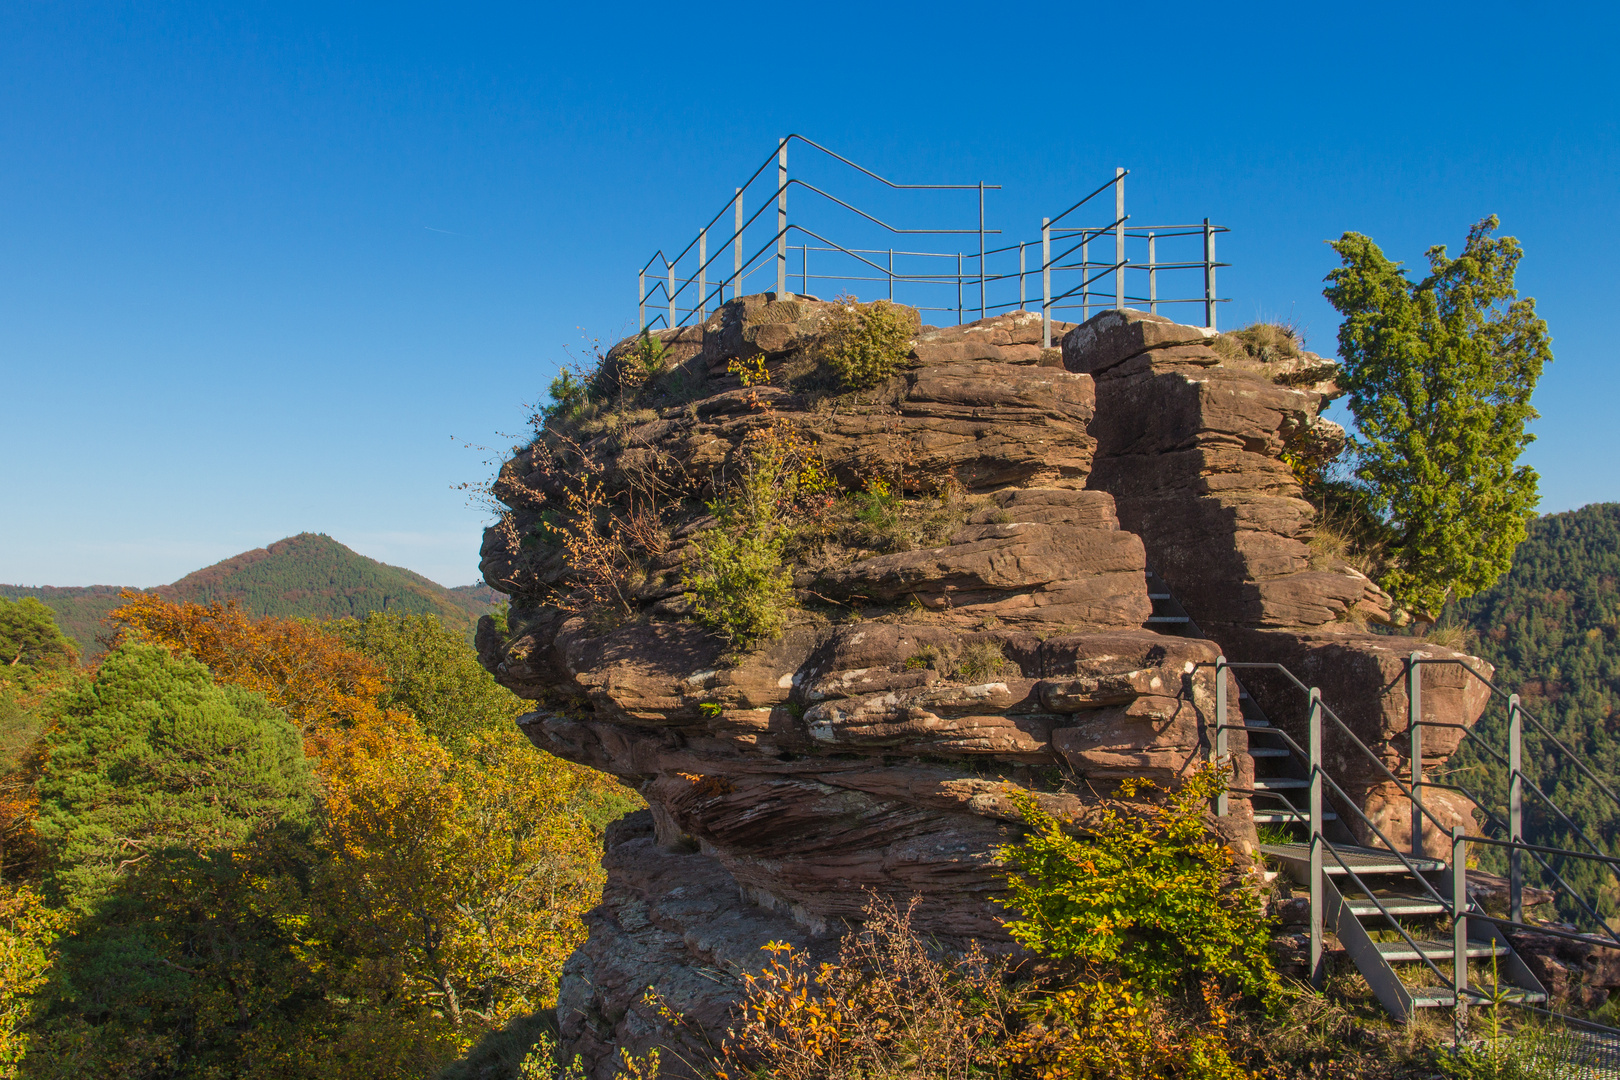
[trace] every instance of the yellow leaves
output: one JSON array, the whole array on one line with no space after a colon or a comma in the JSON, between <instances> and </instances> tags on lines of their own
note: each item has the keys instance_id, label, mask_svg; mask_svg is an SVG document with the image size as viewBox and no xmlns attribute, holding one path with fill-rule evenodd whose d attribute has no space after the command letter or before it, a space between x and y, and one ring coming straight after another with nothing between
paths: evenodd
<instances>
[{"instance_id":1,"label":"yellow leaves","mask_svg":"<svg viewBox=\"0 0 1620 1080\"><path fill-rule=\"evenodd\" d=\"M68 926L69 918L64 911L47 907L43 896L27 884L0 891L0 1077L9 1080L17 1075L17 1068L28 1048L29 1040L22 1030L33 1012L35 992L45 985L54 956L56 939Z\"/></svg>"}]
</instances>

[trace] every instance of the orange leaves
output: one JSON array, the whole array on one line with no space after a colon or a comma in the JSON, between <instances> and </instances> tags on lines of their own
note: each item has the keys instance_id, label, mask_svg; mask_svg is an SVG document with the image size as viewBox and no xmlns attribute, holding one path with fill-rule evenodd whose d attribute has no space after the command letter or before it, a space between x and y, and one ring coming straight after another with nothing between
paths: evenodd
<instances>
[{"instance_id":1,"label":"orange leaves","mask_svg":"<svg viewBox=\"0 0 1620 1080\"><path fill-rule=\"evenodd\" d=\"M207 605L168 601L156 595L125 590L120 594L125 603L109 615L177 654L188 653L209 668L218 682L237 685L262 695L301 728L311 749L322 749L337 730L383 726L400 718L381 709L377 703L386 686L381 667L361 653L348 649L316 623L274 617L252 618L234 601Z\"/></svg>"}]
</instances>

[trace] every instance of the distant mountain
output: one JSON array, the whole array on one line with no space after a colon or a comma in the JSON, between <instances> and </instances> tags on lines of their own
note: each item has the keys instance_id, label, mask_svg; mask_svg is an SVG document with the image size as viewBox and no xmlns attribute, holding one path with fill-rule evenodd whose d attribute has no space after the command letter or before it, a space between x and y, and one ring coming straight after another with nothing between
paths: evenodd
<instances>
[{"instance_id":1,"label":"distant mountain","mask_svg":"<svg viewBox=\"0 0 1620 1080\"><path fill-rule=\"evenodd\" d=\"M384 564L362 556L324 534L303 533L244 553L192 573L169 585L147 590L170 599L204 603L235 599L252 614L324 619L362 616L375 611L437 615L446 626L470 636L478 618L504 599L483 584L447 588L409 570ZM64 631L75 639L87 655L102 651L96 640L107 612L118 606L120 586L33 587L0 585L0 597L34 596L51 607Z\"/></svg>"}]
</instances>

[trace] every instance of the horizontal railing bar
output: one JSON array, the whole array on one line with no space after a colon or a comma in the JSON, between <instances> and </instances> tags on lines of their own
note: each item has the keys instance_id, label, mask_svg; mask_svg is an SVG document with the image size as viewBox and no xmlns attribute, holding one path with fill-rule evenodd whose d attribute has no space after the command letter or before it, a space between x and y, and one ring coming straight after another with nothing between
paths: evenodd
<instances>
[{"instance_id":1,"label":"horizontal railing bar","mask_svg":"<svg viewBox=\"0 0 1620 1080\"><path fill-rule=\"evenodd\" d=\"M1620 797L1587 767L1581 757L1563 743L1532 713L1524 708L1521 702L1518 708L1520 715L1526 718L1562 751L1572 763L1620 807ZM1461 668L1483 683L1496 695L1511 700L1512 696L1465 661L1452 658L1435 658L1417 657L1408 662L1424 665L1453 665Z\"/></svg>"},{"instance_id":2,"label":"horizontal railing bar","mask_svg":"<svg viewBox=\"0 0 1620 1080\"><path fill-rule=\"evenodd\" d=\"M1601 947L1612 948L1614 944L1612 939L1605 939L1577 931L1571 931L1547 925L1526 923L1491 915L1483 911L1469 911L1469 918L1492 922L1497 925L1520 929L1535 933L1543 933L1565 939L1578 941Z\"/></svg>"},{"instance_id":3,"label":"horizontal railing bar","mask_svg":"<svg viewBox=\"0 0 1620 1080\"><path fill-rule=\"evenodd\" d=\"M1465 838L1471 841L1475 840L1495 846L1542 853L1552 855L1564 855L1585 860L1601 862L1620 867L1620 857L1587 853L1570 849L1556 848L1532 844L1522 841L1503 840L1498 838L1480 837L1469 836Z\"/></svg>"}]
</instances>

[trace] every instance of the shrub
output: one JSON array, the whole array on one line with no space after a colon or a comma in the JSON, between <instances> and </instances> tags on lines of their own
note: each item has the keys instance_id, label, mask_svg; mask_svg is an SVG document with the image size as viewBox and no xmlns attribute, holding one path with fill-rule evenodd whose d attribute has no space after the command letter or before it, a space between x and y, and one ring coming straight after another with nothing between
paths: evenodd
<instances>
[{"instance_id":1,"label":"shrub","mask_svg":"<svg viewBox=\"0 0 1620 1080\"><path fill-rule=\"evenodd\" d=\"M1144 997L1130 987L1107 979L1087 980L1035 1000L1026 1011L1030 1022L1006 1048L1007 1060L1049 1080L1158 1080L1169 1076L1184 1080L1249 1080L1255 1075L1232 1060L1227 1032L1229 1012L1212 987L1205 986L1204 1004L1209 1016L1203 1023L1190 1023L1161 1000Z\"/></svg>"},{"instance_id":2,"label":"shrub","mask_svg":"<svg viewBox=\"0 0 1620 1080\"><path fill-rule=\"evenodd\" d=\"M724 1080L767 1074L780 1080L862 1077L930 1077L953 1080L1000 1072L998 1059L1016 1021L1016 999L1003 987L1006 963L985 958L974 945L964 957L939 957L911 925L917 899L902 910L889 900L875 897L865 906L863 926L843 939L838 961L813 969L807 955L782 942L766 946L773 957L758 976L748 976L740 1026L730 1032L716 1076Z\"/></svg>"},{"instance_id":3,"label":"shrub","mask_svg":"<svg viewBox=\"0 0 1620 1080\"><path fill-rule=\"evenodd\" d=\"M1166 996L1209 977L1256 997L1269 998L1279 983L1266 950L1268 932L1256 890L1234 882L1232 852L1204 828L1203 811L1227 781L1224 772L1205 766L1157 805L1105 800L1084 838L1068 835L1060 821L1041 810L1027 794L1015 791L1010 795L1034 833L1021 842L999 850L1011 867L1009 904L1023 915L1006 925L1014 938L1036 952L1055 959L1109 966L1147 993ZM1125 800L1155 786L1145 781L1127 781L1120 791Z\"/></svg>"},{"instance_id":4,"label":"shrub","mask_svg":"<svg viewBox=\"0 0 1620 1080\"><path fill-rule=\"evenodd\" d=\"M921 327L916 311L884 301L877 301L867 305L849 304L832 320L823 338L822 358L838 375L843 386L850 390L868 389L884 382L900 368L910 349L910 339Z\"/></svg>"},{"instance_id":5,"label":"shrub","mask_svg":"<svg viewBox=\"0 0 1620 1080\"><path fill-rule=\"evenodd\" d=\"M782 568L781 541L777 536L735 527L723 520L721 525L698 536L693 542L683 581L699 622L720 633L732 646L743 647L759 638L779 636L793 602L792 575ZM717 506L723 516L726 508Z\"/></svg>"}]
</instances>

